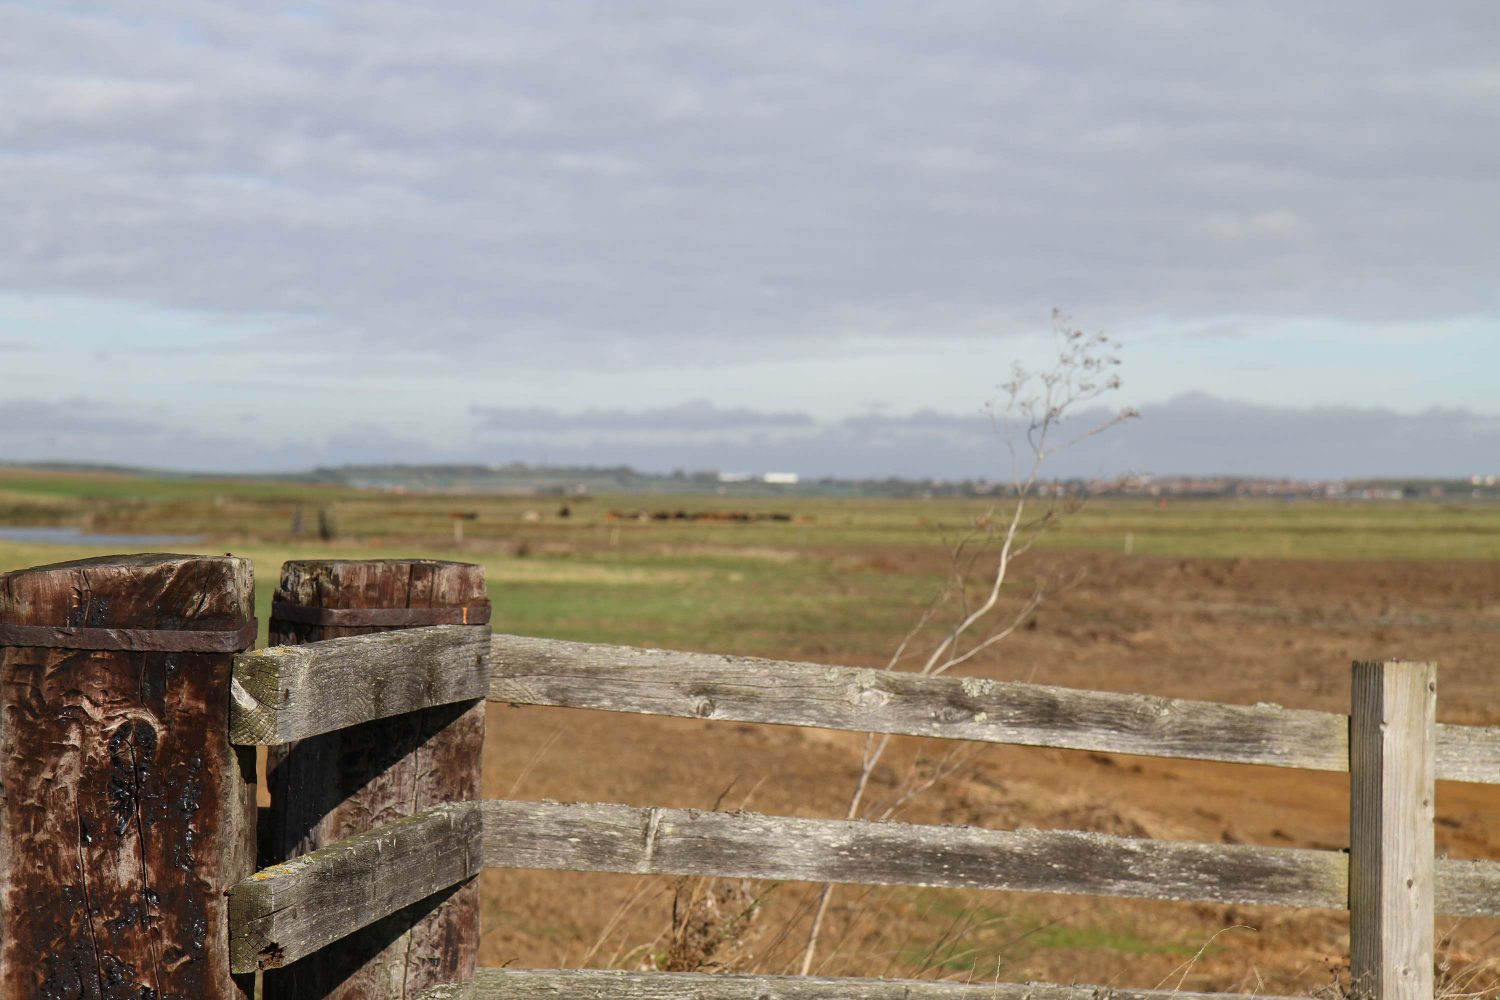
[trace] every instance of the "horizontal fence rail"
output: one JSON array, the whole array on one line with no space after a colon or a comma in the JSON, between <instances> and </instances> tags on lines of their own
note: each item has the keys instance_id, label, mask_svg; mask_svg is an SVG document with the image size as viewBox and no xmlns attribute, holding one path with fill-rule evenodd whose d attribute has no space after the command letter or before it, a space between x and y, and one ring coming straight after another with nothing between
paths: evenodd
<instances>
[{"instance_id":1,"label":"horizontal fence rail","mask_svg":"<svg viewBox=\"0 0 1500 1000\"><path fill-rule=\"evenodd\" d=\"M481 869L481 817L478 803L450 803L393 822L259 872L232 888L229 894L231 929L230 954L233 971L240 973L286 966L406 906L475 876Z\"/></svg>"},{"instance_id":2,"label":"horizontal fence rail","mask_svg":"<svg viewBox=\"0 0 1500 1000\"><path fill-rule=\"evenodd\" d=\"M935 887L1080 894L1341 909L1347 901L1347 862L1342 854L1332 851L1159 841L1071 831L999 830L900 823L809 819L617 805L493 801L485 803L485 861L487 866Z\"/></svg>"},{"instance_id":3,"label":"horizontal fence rail","mask_svg":"<svg viewBox=\"0 0 1500 1000\"><path fill-rule=\"evenodd\" d=\"M1486 917L1500 915L1500 862L1437 858L1435 868L1435 894L1437 911L1444 915L1464 917Z\"/></svg>"},{"instance_id":4,"label":"horizontal fence rail","mask_svg":"<svg viewBox=\"0 0 1500 1000\"><path fill-rule=\"evenodd\" d=\"M670 716L765 723L1341 772L1348 771L1348 715L1266 705L1244 706L948 676L934 677L894 671L496 635L492 640L492 701ZM1438 725L1435 774L1440 779L1500 784L1500 728Z\"/></svg>"},{"instance_id":5,"label":"horizontal fence rail","mask_svg":"<svg viewBox=\"0 0 1500 1000\"><path fill-rule=\"evenodd\" d=\"M494 800L483 803L485 867L578 870L639 874L716 876L795 881L903 885L1078 894L1340 909L1348 907L1347 855L1337 851L1150 840L1072 831L1000 830L901 823L809 819L606 804L574 804ZM1500 916L1500 862L1437 860L1437 910L1447 915Z\"/></svg>"},{"instance_id":6,"label":"horizontal fence rail","mask_svg":"<svg viewBox=\"0 0 1500 1000\"><path fill-rule=\"evenodd\" d=\"M1437 723L1436 730L1435 765L1436 779L1500 785L1500 727L1482 727Z\"/></svg>"},{"instance_id":7,"label":"horizontal fence rail","mask_svg":"<svg viewBox=\"0 0 1500 1000\"><path fill-rule=\"evenodd\" d=\"M379 719L486 696L490 685L488 630L464 625L440 625L332 639L301 645L279 645L235 657L231 709L231 741L241 745L280 745Z\"/></svg>"},{"instance_id":8,"label":"horizontal fence rail","mask_svg":"<svg viewBox=\"0 0 1500 1000\"><path fill-rule=\"evenodd\" d=\"M984 983L959 983L939 981L635 972L629 971L547 970L480 968L474 984L439 987L424 994L419 1000L595 1000L610 998L621 1000L1250 1000L1252 994L1204 993L1162 989L1138 990L1079 985ZM1282 997L1255 995L1257 1000L1292 1000Z\"/></svg>"}]
</instances>

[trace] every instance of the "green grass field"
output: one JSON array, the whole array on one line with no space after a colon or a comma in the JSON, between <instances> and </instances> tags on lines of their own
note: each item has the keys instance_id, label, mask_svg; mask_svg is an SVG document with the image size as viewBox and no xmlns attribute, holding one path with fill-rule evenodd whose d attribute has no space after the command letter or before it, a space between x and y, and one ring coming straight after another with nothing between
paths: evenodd
<instances>
[{"instance_id":1,"label":"green grass field","mask_svg":"<svg viewBox=\"0 0 1500 1000\"><path fill-rule=\"evenodd\" d=\"M296 510L312 525L320 508L332 511L342 535L366 544L391 538L439 546L450 531L451 513L477 514L465 527L467 540L590 541L611 530L623 541L653 545L720 545L732 548L931 545L970 525L992 505L972 500L847 500L628 496L588 498L408 495L248 479L194 479L0 469L0 525L80 524L92 530L200 533L216 537L287 538ZM1375 501L1182 500L1160 505L1147 501L1099 497L1068 519L1044 544L1081 548L1123 549L1127 543L1138 553L1167 556L1320 559L1405 558L1436 559L1500 559L1500 502ZM727 523L612 519L609 514L656 510L778 512L797 518L789 522ZM571 517L556 516L565 504Z\"/></svg>"}]
</instances>

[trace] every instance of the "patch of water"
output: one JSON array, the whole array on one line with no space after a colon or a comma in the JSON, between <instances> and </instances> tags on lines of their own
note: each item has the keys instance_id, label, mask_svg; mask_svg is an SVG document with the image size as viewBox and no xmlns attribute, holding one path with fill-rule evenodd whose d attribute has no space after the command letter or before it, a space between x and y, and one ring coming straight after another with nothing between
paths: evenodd
<instances>
[{"instance_id":1,"label":"patch of water","mask_svg":"<svg viewBox=\"0 0 1500 1000\"><path fill-rule=\"evenodd\" d=\"M202 540L202 536L183 535L127 534L89 534L78 528L57 526L37 527L22 527L0 526L0 540L23 542L34 544L53 545L94 546L112 548L146 548L160 546L195 544Z\"/></svg>"}]
</instances>

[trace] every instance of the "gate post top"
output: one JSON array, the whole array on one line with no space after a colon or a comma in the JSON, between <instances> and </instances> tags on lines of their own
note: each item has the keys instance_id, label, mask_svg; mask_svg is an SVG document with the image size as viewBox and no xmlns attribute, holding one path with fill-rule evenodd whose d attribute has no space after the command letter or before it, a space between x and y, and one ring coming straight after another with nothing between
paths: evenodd
<instances>
[{"instance_id":1,"label":"gate post top","mask_svg":"<svg viewBox=\"0 0 1500 1000\"><path fill-rule=\"evenodd\" d=\"M254 617L254 587L250 560L232 556L205 556L155 553L95 557L0 573L0 622L75 628L144 628L195 630L221 630L241 626Z\"/></svg>"},{"instance_id":2,"label":"gate post top","mask_svg":"<svg viewBox=\"0 0 1500 1000\"><path fill-rule=\"evenodd\" d=\"M364 633L385 628L441 623L480 624L489 621L489 601L483 565L462 562L422 559L321 560L290 560L283 564L273 599L270 632L271 645L310 641ZM351 620L338 620L337 616L309 617L297 609L309 609L393 611L400 609L435 609L440 608L470 609L475 615L463 615L450 622L400 620L400 616L342 616Z\"/></svg>"},{"instance_id":3,"label":"gate post top","mask_svg":"<svg viewBox=\"0 0 1500 1000\"><path fill-rule=\"evenodd\" d=\"M438 593L420 593L423 598L466 600L486 595L484 566L465 562L417 558L413 559L328 559L290 560L283 564L277 588L279 597L305 604L334 603L345 606L392 599L409 588L415 591L430 591L435 584Z\"/></svg>"},{"instance_id":4,"label":"gate post top","mask_svg":"<svg viewBox=\"0 0 1500 1000\"><path fill-rule=\"evenodd\" d=\"M1414 672L1435 672L1437 665L1434 661L1420 661L1395 658L1389 658L1384 660L1354 661L1352 665L1353 669L1356 673L1373 671L1385 673L1402 674Z\"/></svg>"}]
</instances>

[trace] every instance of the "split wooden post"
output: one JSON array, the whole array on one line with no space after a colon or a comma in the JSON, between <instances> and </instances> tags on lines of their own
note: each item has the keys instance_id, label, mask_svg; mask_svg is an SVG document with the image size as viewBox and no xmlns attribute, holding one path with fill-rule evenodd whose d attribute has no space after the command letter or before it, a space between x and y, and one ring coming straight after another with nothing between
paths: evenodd
<instances>
[{"instance_id":1,"label":"split wooden post","mask_svg":"<svg viewBox=\"0 0 1500 1000\"><path fill-rule=\"evenodd\" d=\"M272 749L269 781L272 801L262 862L287 860L443 803L479 799L485 703L475 699L362 724ZM345 561L294 561L285 564L274 599L270 643L292 644L434 624L486 625L489 607L482 567L463 563L419 560ZM362 1000L367 997L414 998L437 984L472 981L479 945L479 885L474 879L411 906L289 966L264 972L265 1000Z\"/></svg>"},{"instance_id":2,"label":"split wooden post","mask_svg":"<svg viewBox=\"0 0 1500 1000\"><path fill-rule=\"evenodd\" d=\"M230 1000L253 997L254 976L230 976L227 889L254 871L254 748L234 749L228 740L232 655L254 643L252 568L246 559L166 555L101 557L22 570L0 576L0 895L0 997L189 997Z\"/></svg>"},{"instance_id":3,"label":"split wooden post","mask_svg":"<svg viewBox=\"0 0 1500 1000\"><path fill-rule=\"evenodd\" d=\"M1434 812L1436 664L1389 661L1353 664L1350 740L1351 803L1350 900L1351 979L1355 995L1373 1000L1432 1000L1434 983Z\"/></svg>"}]
</instances>

